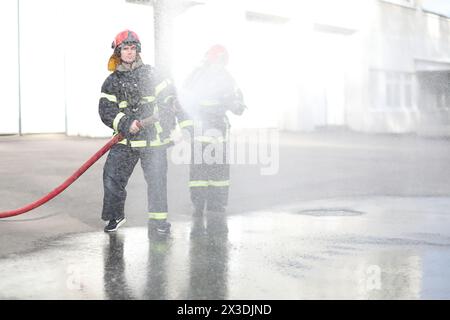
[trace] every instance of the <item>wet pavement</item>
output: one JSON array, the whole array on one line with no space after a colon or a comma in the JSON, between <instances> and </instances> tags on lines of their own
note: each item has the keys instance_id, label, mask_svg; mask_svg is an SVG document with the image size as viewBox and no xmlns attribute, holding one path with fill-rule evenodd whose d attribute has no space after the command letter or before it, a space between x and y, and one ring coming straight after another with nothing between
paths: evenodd
<instances>
[{"instance_id":1,"label":"wet pavement","mask_svg":"<svg viewBox=\"0 0 450 320\"><path fill-rule=\"evenodd\" d=\"M82 177L59 196L43 206L23 215L0 220L0 299L450 299L450 141L446 139L427 139L411 136L384 136L327 132L314 134L280 134L279 171L273 175L261 175L261 165L232 165L230 197L226 215L209 213L201 220L193 217L187 185L189 177L188 166L169 163L168 192L172 233L169 239L150 239L147 230L145 181L138 165L127 186L126 223L115 235L103 233L104 222L100 220L102 192L102 170L105 156L92 166ZM63 181L108 140L58 136L26 136L22 137L0 137L0 211L18 208L41 197Z\"/></svg>"},{"instance_id":2,"label":"wet pavement","mask_svg":"<svg viewBox=\"0 0 450 320\"><path fill-rule=\"evenodd\" d=\"M0 268L5 276L0 283L0 299L446 299L450 298L450 218L450 198L431 198L360 197L311 201L280 207L270 211L257 211L242 215L226 215L208 212L204 217L181 220L174 223L172 235L165 239L156 239L149 235L146 227L122 227L117 233L107 234L100 231L74 234L51 239L41 243L41 247L27 254L12 255L0 260Z\"/></svg>"}]
</instances>

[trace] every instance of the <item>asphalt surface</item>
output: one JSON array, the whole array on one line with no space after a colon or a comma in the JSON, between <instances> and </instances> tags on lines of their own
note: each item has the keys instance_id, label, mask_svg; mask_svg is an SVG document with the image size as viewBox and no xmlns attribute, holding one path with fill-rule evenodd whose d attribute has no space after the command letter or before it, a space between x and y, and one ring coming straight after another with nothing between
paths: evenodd
<instances>
[{"instance_id":1,"label":"asphalt surface","mask_svg":"<svg viewBox=\"0 0 450 320\"><path fill-rule=\"evenodd\" d=\"M103 158L58 197L43 206L23 215L0 220L0 269L4 275L0 281L0 299L450 299L450 140L402 135L369 135L335 131L310 134L279 133L279 171L272 175L260 174L267 164L236 164L232 166L230 197L226 215L209 212L201 219L193 217L187 188L188 166L169 163L169 206L172 235L166 239L154 239L147 234L146 189L141 169L138 165L129 182L126 208L127 222L116 234L105 234L100 216L103 192L102 177ZM61 183L108 140L50 135L20 136L0 136L0 212L19 208L41 197Z\"/></svg>"}]
</instances>

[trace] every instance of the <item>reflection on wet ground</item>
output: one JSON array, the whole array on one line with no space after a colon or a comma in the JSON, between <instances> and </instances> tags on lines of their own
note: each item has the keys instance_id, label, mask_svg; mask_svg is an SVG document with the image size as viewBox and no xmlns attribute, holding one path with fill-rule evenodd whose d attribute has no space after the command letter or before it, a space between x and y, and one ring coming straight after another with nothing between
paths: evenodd
<instances>
[{"instance_id":1,"label":"reflection on wet ground","mask_svg":"<svg viewBox=\"0 0 450 320\"><path fill-rule=\"evenodd\" d=\"M0 267L4 276L0 282L0 299L7 299L407 299L450 298L450 216L447 210L450 206L450 199L446 198L380 198L336 199L296 204L265 212L255 212L242 215L226 215L209 213L203 217L193 217L188 221L176 221L173 225L173 234L167 238L149 237L146 227L124 228L113 234L98 232L77 234L58 239L49 239L39 250L21 255L11 255L0 260ZM333 208L342 208L365 213L360 215L329 215ZM316 212L320 209L328 214L299 214L299 212Z\"/></svg>"}]
</instances>

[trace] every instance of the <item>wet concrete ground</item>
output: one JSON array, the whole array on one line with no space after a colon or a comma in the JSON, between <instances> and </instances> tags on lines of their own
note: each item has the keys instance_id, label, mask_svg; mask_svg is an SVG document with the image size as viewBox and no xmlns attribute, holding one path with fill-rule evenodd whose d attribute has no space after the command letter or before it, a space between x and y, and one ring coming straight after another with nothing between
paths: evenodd
<instances>
[{"instance_id":1,"label":"wet concrete ground","mask_svg":"<svg viewBox=\"0 0 450 320\"><path fill-rule=\"evenodd\" d=\"M140 190L144 188L143 181L136 177L129 187L128 221L116 234L105 234L102 230L103 222L99 221L99 203L101 199L101 163L60 197L32 213L0 221L0 266L3 276L0 282L0 299L450 299L450 198L448 141L406 139L401 141L389 138L335 136L303 137L300 143L292 139L281 146L279 175L261 178L254 167L236 166L232 174L234 184L227 214L207 213L203 219L193 218L186 193L175 181L186 179L186 167L172 167L168 192L172 195L172 235L167 239L148 238L145 215L138 215L145 203ZM26 197L35 199L39 190L64 177L64 168L84 161L98 144L97 140L65 139L18 142L35 148L34 154L57 143L66 144L68 149L83 146L77 154L67 153L50 157L51 150L36 157L51 162L33 162L31 166L37 166L32 175L20 175L12 184L0 181L2 196L12 200L1 209L10 209L21 205ZM10 170L5 170L5 161L18 157L11 152L17 145L0 142L4 175L15 174L14 163L8 162ZM30 165L29 159L21 157L22 168ZM42 174L47 175L49 182L38 178ZM254 188L247 192L246 180ZM61 158L74 158L64 163Z\"/></svg>"},{"instance_id":2,"label":"wet concrete ground","mask_svg":"<svg viewBox=\"0 0 450 320\"><path fill-rule=\"evenodd\" d=\"M381 198L336 199L325 201L313 201L271 211L254 212L239 216L228 216L209 212L206 217L176 222L171 236L165 240L149 237L146 227L123 227L117 233L107 234L100 231L76 234L43 241L39 249L28 254L12 255L0 261L0 269L6 275L1 282L0 298L5 299L319 299L448 299L450 294L450 216L450 198Z\"/></svg>"}]
</instances>

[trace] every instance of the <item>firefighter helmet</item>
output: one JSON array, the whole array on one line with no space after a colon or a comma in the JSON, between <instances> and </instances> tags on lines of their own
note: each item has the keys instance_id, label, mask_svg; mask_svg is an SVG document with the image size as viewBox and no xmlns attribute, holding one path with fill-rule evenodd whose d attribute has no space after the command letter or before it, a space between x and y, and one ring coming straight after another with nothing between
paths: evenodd
<instances>
[{"instance_id":1,"label":"firefighter helmet","mask_svg":"<svg viewBox=\"0 0 450 320\"><path fill-rule=\"evenodd\" d=\"M209 48L205 55L205 60L207 63L211 63L227 65L229 57L227 49L224 46L217 44Z\"/></svg>"},{"instance_id":2,"label":"firefighter helmet","mask_svg":"<svg viewBox=\"0 0 450 320\"><path fill-rule=\"evenodd\" d=\"M128 45L132 44L136 45L137 53L141 52L141 44L138 35L134 32L130 30L125 30L117 34L111 46L114 51L110 58L108 62L108 71L115 71L117 67L121 62L120 55L120 50L123 45Z\"/></svg>"},{"instance_id":3,"label":"firefighter helmet","mask_svg":"<svg viewBox=\"0 0 450 320\"><path fill-rule=\"evenodd\" d=\"M120 50L120 48L124 45L128 45L132 44L136 45L137 50L138 54L141 50L141 43L137 34L134 32L130 30L125 30L117 34L111 46L116 51Z\"/></svg>"}]
</instances>

